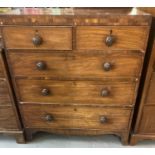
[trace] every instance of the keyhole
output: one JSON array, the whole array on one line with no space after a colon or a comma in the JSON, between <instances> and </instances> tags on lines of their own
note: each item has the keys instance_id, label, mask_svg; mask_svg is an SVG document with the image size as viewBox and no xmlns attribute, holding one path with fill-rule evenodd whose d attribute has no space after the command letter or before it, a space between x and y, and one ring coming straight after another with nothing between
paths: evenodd
<instances>
[{"instance_id":1,"label":"keyhole","mask_svg":"<svg viewBox=\"0 0 155 155\"><path fill-rule=\"evenodd\" d=\"M112 34L112 30L110 30L110 36Z\"/></svg>"}]
</instances>

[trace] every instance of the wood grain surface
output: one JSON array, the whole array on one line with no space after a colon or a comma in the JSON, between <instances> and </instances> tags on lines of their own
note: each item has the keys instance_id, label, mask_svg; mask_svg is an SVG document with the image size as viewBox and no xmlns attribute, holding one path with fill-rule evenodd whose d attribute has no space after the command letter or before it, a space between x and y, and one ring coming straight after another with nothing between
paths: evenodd
<instances>
[{"instance_id":1,"label":"wood grain surface","mask_svg":"<svg viewBox=\"0 0 155 155\"><path fill-rule=\"evenodd\" d=\"M90 52L86 52L82 54L81 53L81 52L77 54L76 51L74 54L70 53L59 53L55 52L55 53L41 51L35 52L34 51L30 52L31 51L27 52L22 51L18 52L10 51L8 54L9 63L13 73L13 76L18 77L25 76L30 77L28 76L35 77L48 77L75 78L100 79L111 77L114 78L122 77L120 78L131 77L139 77L140 75L143 62L143 54L139 51L132 52L130 51L114 51L110 53L107 53L103 51L103 53L99 54L91 54ZM46 67L42 70L37 69L37 65L41 61L45 66ZM111 67L109 71L104 70L104 64L106 63L110 63Z\"/></svg>"},{"instance_id":2,"label":"wood grain surface","mask_svg":"<svg viewBox=\"0 0 155 155\"><path fill-rule=\"evenodd\" d=\"M3 131L10 130L19 130L18 127L17 120L16 122L15 112L14 112L12 107L8 106L0 106L0 130L5 130Z\"/></svg>"},{"instance_id":3,"label":"wood grain surface","mask_svg":"<svg viewBox=\"0 0 155 155\"><path fill-rule=\"evenodd\" d=\"M71 50L72 48L72 28L68 27L26 27L22 26L18 27L18 26L16 27L5 27L3 30L5 42L7 48L20 49L20 48L25 49L42 49L61 50ZM35 35L39 35L42 39L42 44L38 46L35 46L32 41L32 39Z\"/></svg>"},{"instance_id":4,"label":"wood grain surface","mask_svg":"<svg viewBox=\"0 0 155 155\"><path fill-rule=\"evenodd\" d=\"M154 116L155 110L155 106L151 106L151 105L149 106L144 106L142 111L142 115L141 122L138 129L138 134L153 134L154 136L155 132L155 121Z\"/></svg>"},{"instance_id":5,"label":"wood grain surface","mask_svg":"<svg viewBox=\"0 0 155 155\"><path fill-rule=\"evenodd\" d=\"M90 81L66 81L44 80L34 80L18 79L17 81L16 79L17 88L20 95L19 96L19 101L24 102L33 103L31 102L50 103L59 103L66 104L70 103L70 104L74 103L89 104L111 104L116 105L118 104L123 105L125 104L130 105L134 104L135 95L136 89L136 85L135 83L125 82L114 82L108 81L110 82ZM42 95L42 90L44 89L48 89L49 93L47 96ZM109 95L105 96L102 96L102 91L104 90L108 90Z\"/></svg>"},{"instance_id":6,"label":"wood grain surface","mask_svg":"<svg viewBox=\"0 0 155 155\"><path fill-rule=\"evenodd\" d=\"M10 97L9 92L6 81L5 79L1 79L0 77L0 106L3 105L1 106L7 105L11 105L11 101Z\"/></svg>"},{"instance_id":7,"label":"wood grain surface","mask_svg":"<svg viewBox=\"0 0 155 155\"><path fill-rule=\"evenodd\" d=\"M134 27L136 26L128 27L122 27L124 26L116 27L112 26L107 27L101 26L79 26L76 31L77 49L83 49L96 50L115 50L126 49L137 50L141 50L145 51L146 47L146 45L147 35L149 31L149 27L142 26L140 27ZM105 43L106 37L111 34L109 33L112 32L112 34L110 35L114 36L115 40L115 41L112 46L108 47Z\"/></svg>"},{"instance_id":8,"label":"wood grain surface","mask_svg":"<svg viewBox=\"0 0 155 155\"><path fill-rule=\"evenodd\" d=\"M2 61L2 56L0 51L0 78L3 77L4 79L4 73Z\"/></svg>"},{"instance_id":9,"label":"wood grain surface","mask_svg":"<svg viewBox=\"0 0 155 155\"><path fill-rule=\"evenodd\" d=\"M99 108L101 107L96 108L90 107L70 106L58 107L60 106L40 105L24 105L26 106L22 106L22 110L24 118L25 127L34 128L58 128L56 129L63 128L71 128L96 129L101 129L105 131L113 131L117 130L119 131L123 130L127 130L128 128L129 117L131 112L130 109L112 108ZM53 117L53 121L47 121L45 118L47 114L52 116ZM107 118L107 122L103 123L100 122L100 118L103 116Z\"/></svg>"}]
</instances>

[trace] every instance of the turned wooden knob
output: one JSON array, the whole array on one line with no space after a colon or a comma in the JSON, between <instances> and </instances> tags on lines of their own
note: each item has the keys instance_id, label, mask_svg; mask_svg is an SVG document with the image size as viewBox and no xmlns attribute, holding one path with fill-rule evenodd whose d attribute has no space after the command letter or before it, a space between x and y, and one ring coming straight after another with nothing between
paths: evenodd
<instances>
[{"instance_id":1,"label":"turned wooden knob","mask_svg":"<svg viewBox=\"0 0 155 155\"><path fill-rule=\"evenodd\" d=\"M44 96L46 96L50 94L50 93L49 89L45 88L43 90L42 88L41 94Z\"/></svg>"},{"instance_id":2,"label":"turned wooden knob","mask_svg":"<svg viewBox=\"0 0 155 155\"><path fill-rule=\"evenodd\" d=\"M115 40L114 36L110 35L108 35L105 40L105 44L108 46L112 46Z\"/></svg>"},{"instance_id":3,"label":"turned wooden knob","mask_svg":"<svg viewBox=\"0 0 155 155\"><path fill-rule=\"evenodd\" d=\"M54 119L54 118L51 114L47 114L46 116L45 114L45 120L49 122L53 121Z\"/></svg>"},{"instance_id":4,"label":"turned wooden knob","mask_svg":"<svg viewBox=\"0 0 155 155\"><path fill-rule=\"evenodd\" d=\"M36 63L36 66L38 70L42 70L46 69L46 65L45 62L41 61L40 61Z\"/></svg>"},{"instance_id":5,"label":"turned wooden knob","mask_svg":"<svg viewBox=\"0 0 155 155\"><path fill-rule=\"evenodd\" d=\"M104 64L103 62L103 68L106 72L107 71L111 70L112 66L113 65L109 62L105 62Z\"/></svg>"},{"instance_id":6,"label":"turned wooden knob","mask_svg":"<svg viewBox=\"0 0 155 155\"><path fill-rule=\"evenodd\" d=\"M38 46L42 44L43 40L41 36L39 35L35 35L32 39L33 44L36 46Z\"/></svg>"},{"instance_id":7,"label":"turned wooden knob","mask_svg":"<svg viewBox=\"0 0 155 155\"><path fill-rule=\"evenodd\" d=\"M107 121L107 117L105 116L101 116L100 119L100 123L106 123Z\"/></svg>"},{"instance_id":8,"label":"turned wooden knob","mask_svg":"<svg viewBox=\"0 0 155 155\"><path fill-rule=\"evenodd\" d=\"M102 98L103 97L105 97L109 96L110 92L108 89L103 89L101 93Z\"/></svg>"}]
</instances>

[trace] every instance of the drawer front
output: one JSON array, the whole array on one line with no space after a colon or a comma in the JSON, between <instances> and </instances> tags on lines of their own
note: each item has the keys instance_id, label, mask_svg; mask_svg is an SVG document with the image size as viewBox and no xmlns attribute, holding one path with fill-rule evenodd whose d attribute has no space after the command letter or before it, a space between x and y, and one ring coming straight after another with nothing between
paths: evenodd
<instances>
[{"instance_id":1,"label":"drawer front","mask_svg":"<svg viewBox=\"0 0 155 155\"><path fill-rule=\"evenodd\" d=\"M94 129L101 129L106 131L123 130L127 130L128 128L129 120L131 112L129 109L113 108L90 107L71 106L67 106L61 107L62 106L40 105L22 105L21 107L24 120L25 127L30 128L58 128L56 129L63 128L71 128Z\"/></svg>"},{"instance_id":2,"label":"drawer front","mask_svg":"<svg viewBox=\"0 0 155 155\"><path fill-rule=\"evenodd\" d=\"M17 88L20 95L19 101L32 103L33 102L54 103L77 103L84 104L82 103L89 104L115 104L113 105L122 104L133 104L135 91L135 85L134 83L120 82L103 82L97 81L99 82L91 81L64 81L44 80L34 80L18 79L17 81L16 79Z\"/></svg>"},{"instance_id":3,"label":"drawer front","mask_svg":"<svg viewBox=\"0 0 155 155\"><path fill-rule=\"evenodd\" d=\"M148 92L146 93L148 93L146 97L146 104L154 104L155 106L155 72L153 72L152 75L151 80L149 86Z\"/></svg>"},{"instance_id":4,"label":"drawer front","mask_svg":"<svg viewBox=\"0 0 155 155\"><path fill-rule=\"evenodd\" d=\"M72 48L72 28L68 27L4 27L3 31L4 33L5 43L7 48L18 49L42 49L61 50L71 50Z\"/></svg>"},{"instance_id":5,"label":"drawer front","mask_svg":"<svg viewBox=\"0 0 155 155\"><path fill-rule=\"evenodd\" d=\"M16 119L15 114L11 106L10 107L0 106L0 130L10 129L11 130L18 129L18 125Z\"/></svg>"},{"instance_id":6,"label":"drawer front","mask_svg":"<svg viewBox=\"0 0 155 155\"><path fill-rule=\"evenodd\" d=\"M103 49L107 50L114 49L112 50L127 49L134 49L145 50L146 46L146 42L149 30L149 27L133 27L135 26L130 27L118 26L112 27L114 26L109 27L105 26L81 26L77 27L77 33L76 31L77 36L76 37L77 45L77 49L103 50Z\"/></svg>"},{"instance_id":7,"label":"drawer front","mask_svg":"<svg viewBox=\"0 0 155 155\"><path fill-rule=\"evenodd\" d=\"M148 134L155 133L155 114L154 116L155 112L155 106L144 106L143 110L142 115L141 121L139 127L139 131L137 132L141 133L145 133Z\"/></svg>"},{"instance_id":8,"label":"drawer front","mask_svg":"<svg viewBox=\"0 0 155 155\"><path fill-rule=\"evenodd\" d=\"M11 101L8 89L7 84L5 79L0 79L0 106L3 105L11 105Z\"/></svg>"},{"instance_id":9,"label":"drawer front","mask_svg":"<svg viewBox=\"0 0 155 155\"><path fill-rule=\"evenodd\" d=\"M0 77L4 77L4 73L3 64L1 52L0 53Z\"/></svg>"},{"instance_id":10,"label":"drawer front","mask_svg":"<svg viewBox=\"0 0 155 155\"><path fill-rule=\"evenodd\" d=\"M143 58L141 53L128 53L116 52L109 54L92 55L86 54L80 55L82 54L74 54L74 55L54 53L27 53L11 52L7 55L9 55L9 60L11 64L12 69L15 76L34 76L39 77L37 76L61 77L70 78L68 77L75 78L98 78L102 79L106 77L135 77L140 75L140 74Z\"/></svg>"}]
</instances>

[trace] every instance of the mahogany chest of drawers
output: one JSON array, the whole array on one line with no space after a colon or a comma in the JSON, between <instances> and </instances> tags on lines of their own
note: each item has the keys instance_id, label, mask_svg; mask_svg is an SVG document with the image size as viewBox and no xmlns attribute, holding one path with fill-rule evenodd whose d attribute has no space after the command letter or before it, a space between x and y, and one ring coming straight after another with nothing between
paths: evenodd
<instances>
[{"instance_id":1,"label":"mahogany chest of drawers","mask_svg":"<svg viewBox=\"0 0 155 155\"><path fill-rule=\"evenodd\" d=\"M11 135L15 137L17 142L19 143L23 143L25 142L23 134L23 130L20 122L19 119L13 95L9 80L9 78L7 72L4 54L3 48L3 44L1 39L0 44L0 133L7 134ZM2 35L0 31L0 35L2 38Z\"/></svg>"},{"instance_id":2,"label":"mahogany chest of drawers","mask_svg":"<svg viewBox=\"0 0 155 155\"><path fill-rule=\"evenodd\" d=\"M136 99L144 60L151 21L151 16L145 14L133 9L95 9L65 8L61 9L55 8L51 8L51 10L41 9L47 12L40 14L28 14L26 9L21 9L19 15L15 13L8 13L8 15L0 15L0 21L3 35L3 39L5 46L5 53L11 79L15 93L15 96L22 120L27 140L32 139L33 133L41 131L63 134L85 135L115 134L121 137L123 143L127 144Z\"/></svg>"},{"instance_id":3,"label":"mahogany chest of drawers","mask_svg":"<svg viewBox=\"0 0 155 155\"><path fill-rule=\"evenodd\" d=\"M131 145L135 145L138 141L145 140L155 140L155 8L140 8L143 10L152 14L153 18L152 22L151 35L149 41L148 52L150 53L146 60L147 64L146 69L145 67L144 72L145 72L143 80L141 82L143 87L142 87L140 93L139 91L139 96L138 100L139 106L138 106L136 111L135 112L135 117L136 119L134 123L133 124L133 130L131 136L130 143Z\"/></svg>"}]
</instances>

